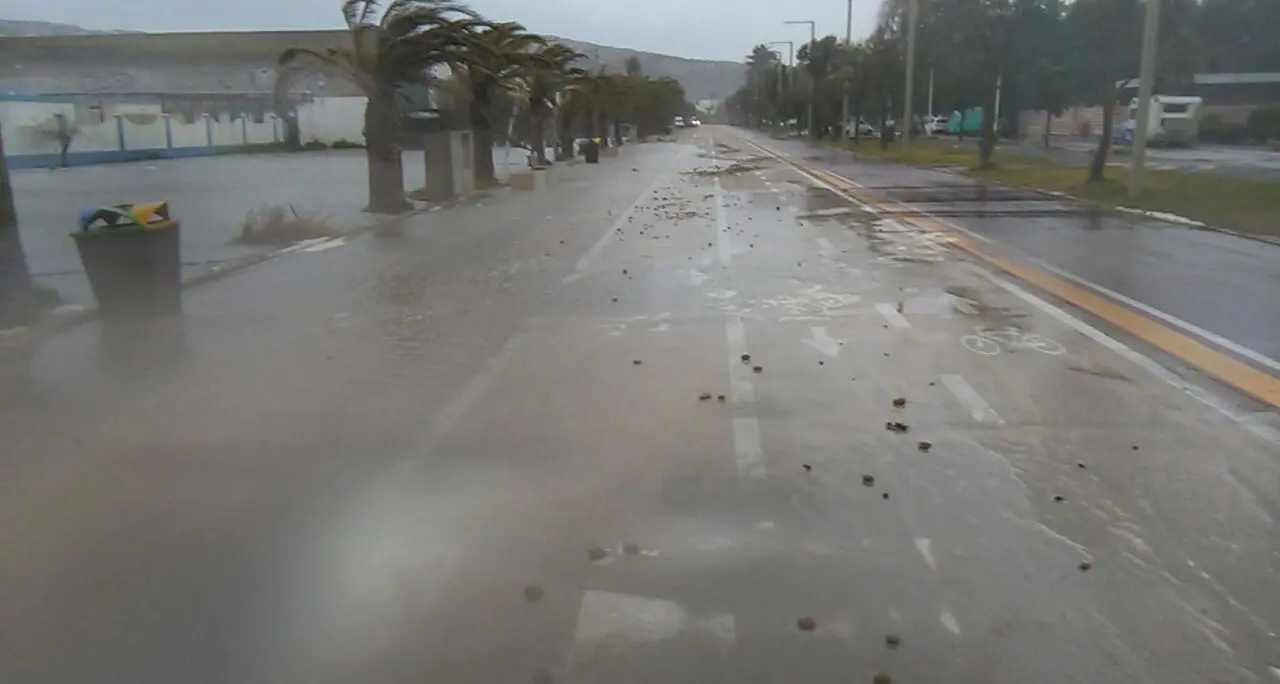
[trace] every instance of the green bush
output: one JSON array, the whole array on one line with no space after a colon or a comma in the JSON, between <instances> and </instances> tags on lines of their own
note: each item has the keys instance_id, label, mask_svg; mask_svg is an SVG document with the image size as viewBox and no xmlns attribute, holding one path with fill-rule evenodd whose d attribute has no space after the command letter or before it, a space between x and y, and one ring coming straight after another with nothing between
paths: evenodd
<instances>
[{"instance_id":1,"label":"green bush","mask_svg":"<svg viewBox=\"0 0 1280 684\"><path fill-rule=\"evenodd\" d=\"M322 151L328 149L328 145L317 140L312 140L303 144L303 149L307 151Z\"/></svg>"},{"instance_id":2,"label":"green bush","mask_svg":"<svg viewBox=\"0 0 1280 684\"><path fill-rule=\"evenodd\" d=\"M331 148L336 150L343 149L362 149L366 146L362 143L352 142L344 139L340 139L331 144Z\"/></svg>"},{"instance_id":3,"label":"green bush","mask_svg":"<svg viewBox=\"0 0 1280 684\"><path fill-rule=\"evenodd\" d=\"M1213 113L1209 113L1202 117L1199 124L1199 138L1204 141L1217 143L1222 141L1223 131L1227 124L1219 114Z\"/></svg>"},{"instance_id":4,"label":"green bush","mask_svg":"<svg viewBox=\"0 0 1280 684\"><path fill-rule=\"evenodd\" d=\"M1256 108L1248 115L1246 126L1247 132L1252 139L1259 141L1265 141L1280 138L1280 105L1264 105Z\"/></svg>"}]
</instances>

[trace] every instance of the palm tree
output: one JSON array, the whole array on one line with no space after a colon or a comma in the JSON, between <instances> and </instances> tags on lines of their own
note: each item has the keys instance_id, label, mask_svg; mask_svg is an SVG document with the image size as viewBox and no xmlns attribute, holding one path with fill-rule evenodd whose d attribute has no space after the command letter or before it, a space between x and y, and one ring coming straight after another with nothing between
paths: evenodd
<instances>
[{"instance_id":1,"label":"palm tree","mask_svg":"<svg viewBox=\"0 0 1280 684\"><path fill-rule=\"evenodd\" d=\"M491 25L476 35L467 54L464 66L470 89L469 118L472 131L476 183L480 188L496 184L493 156L494 100L501 91L517 89L521 77L531 65L537 63L532 55L548 45L546 39L539 35L526 33L523 26L515 22L502 22Z\"/></svg>"},{"instance_id":2,"label":"palm tree","mask_svg":"<svg viewBox=\"0 0 1280 684\"><path fill-rule=\"evenodd\" d=\"M555 111L557 95L583 70L572 67L573 62L584 56L562 44L552 43L537 50L523 70L521 92L529 118L531 133L530 137L537 165L542 166L547 165L544 128L546 118Z\"/></svg>"},{"instance_id":3,"label":"palm tree","mask_svg":"<svg viewBox=\"0 0 1280 684\"><path fill-rule=\"evenodd\" d=\"M441 65L456 67L464 64L471 51L477 30L488 24L464 5L440 0L343 0L342 11L352 38L351 48L331 47L322 51L299 48L288 49L278 58L281 72L276 85L277 107L285 100L294 76L306 71L307 64L340 74L358 86L368 99L364 126L368 167L369 211L377 213L399 213L412 207L405 198L400 139L400 114L397 85L403 83L425 83L431 79L431 70Z\"/></svg>"}]
</instances>

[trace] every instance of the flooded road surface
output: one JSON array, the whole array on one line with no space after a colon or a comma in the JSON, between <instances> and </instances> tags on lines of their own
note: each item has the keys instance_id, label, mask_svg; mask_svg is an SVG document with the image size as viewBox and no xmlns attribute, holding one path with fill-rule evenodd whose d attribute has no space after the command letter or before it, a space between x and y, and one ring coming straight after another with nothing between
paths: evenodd
<instances>
[{"instance_id":1,"label":"flooded road surface","mask_svg":"<svg viewBox=\"0 0 1280 684\"><path fill-rule=\"evenodd\" d=\"M386 682L930 682L999 683L1280 681L1279 463L1265 423L1218 411L1144 357L925 232L861 208L748 145L734 130L707 126L675 143L634 146L600 165L563 168L544 195L500 194L472 205L405 219L402 235L364 236L294 253L187 293L184 325L123 331L109 350L96 324L41 341L29 357L9 358L0 401L0 606L0 679L6 682L208 682L246 684Z\"/></svg>"}]
</instances>

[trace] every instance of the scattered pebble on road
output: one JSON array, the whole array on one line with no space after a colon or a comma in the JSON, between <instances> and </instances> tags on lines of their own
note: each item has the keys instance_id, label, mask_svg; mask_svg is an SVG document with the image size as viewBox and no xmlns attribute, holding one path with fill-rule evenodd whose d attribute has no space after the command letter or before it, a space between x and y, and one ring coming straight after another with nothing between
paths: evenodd
<instances>
[{"instance_id":1,"label":"scattered pebble on road","mask_svg":"<svg viewBox=\"0 0 1280 684\"><path fill-rule=\"evenodd\" d=\"M531 602L536 602L541 600L544 596L544 592L542 588L536 585L527 585L522 592L525 599Z\"/></svg>"},{"instance_id":2,"label":"scattered pebble on road","mask_svg":"<svg viewBox=\"0 0 1280 684\"><path fill-rule=\"evenodd\" d=\"M710 400L713 396L709 393L705 393L705 392L699 395L699 400L702 401L706 401Z\"/></svg>"},{"instance_id":3,"label":"scattered pebble on road","mask_svg":"<svg viewBox=\"0 0 1280 684\"><path fill-rule=\"evenodd\" d=\"M885 639L887 647L892 650L896 650L901 644L901 638L896 634L887 634Z\"/></svg>"},{"instance_id":4,"label":"scattered pebble on road","mask_svg":"<svg viewBox=\"0 0 1280 684\"><path fill-rule=\"evenodd\" d=\"M594 562L602 560L608 556L607 552L601 547L596 546L588 550L588 556L589 560Z\"/></svg>"},{"instance_id":5,"label":"scattered pebble on road","mask_svg":"<svg viewBox=\"0 0 1280 684\"><path fill-rule=\"evenodd\" d=\"M907 424L897 421L888 421L885 425L886 429L892 432L899 433L903 433L907 432L909 428Z\"/></svg>"},{"instance_id":6,"label":"scattered pebble on road","mask_svg":"<svg viewBox=\"0 0 1280 684\"><path fill-rule=\"evenodd\" d=\"M862 481L864 485L869 487L875 485L875 480L874 476L865 473L862 477Z\"/></svg>"},{"instance_id":7,"label":"scattered pebble on road","mask_svg":"<svg viewBox=\"0 0 1280 684\"><path fill-rule=\"evenodd\" d=\"M893 399L892 405L895 407L900 408L904 407L906 404L906 399L901 397Z\"/></svg>"},{"instance_id":8,"label":"scattered pebble on road","mask_svg":"<svg viewBox=\"0 0 1280 684\"><path fill-rule=\"evenodd\" d=\"M810 617L806 616L798 619L796 624L799 629L803 631L813 631L816 627L816 621Z\"/></svg>"},{"instance_id":9,"label":"scattered pebble on road","mask_svg":"<svg viewBox=\"0 0 1280 684\"><path fill-rule=\"evenodd\" d=\"M1084 560L1079 563L1079 570L1083 571L1087 571L1092 568L1092 564L1089 560Z\"/></svg>"},{"instance_id":10,"label":"scattered pebble on road","mask_svg":"<svg viewBox=\"0 0 1280 684\"><path fill-rule=\"evenodd\" d=\"M918 450L923 452L927 452L932 448L932 443L926 440L922 440L917 443Z\"/></svg>"},{"instance_id":11,"label":"scattered pebble on road","mask_svg":"<svg viewBox=\"0 0 1280 684\"><path fill-rule=\"evenodd\" d=\"M632 543L626 543L623 548L624 553L628 555L637 555L641 553L641 548L638 544Z\"/></svg>"}]
</instances>

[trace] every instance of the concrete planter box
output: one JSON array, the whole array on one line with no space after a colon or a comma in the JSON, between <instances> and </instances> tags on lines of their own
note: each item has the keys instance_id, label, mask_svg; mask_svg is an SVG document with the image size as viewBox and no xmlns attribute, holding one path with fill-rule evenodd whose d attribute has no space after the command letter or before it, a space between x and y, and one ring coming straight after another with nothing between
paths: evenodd
<instances>
[{"instance_id":1,"label":"concrete planter box","mask_svg":"<svg viewBox=\"0 0 1280 684\"><path fill-rule=\"evenodd\" d=\"M548 170L544 168L538 168L525 171L516 171L511 173L509 179L509 187L516 190L536 192L543 191L548 187L549 181L549 177Z\"/></svg>"}]
</instances>

